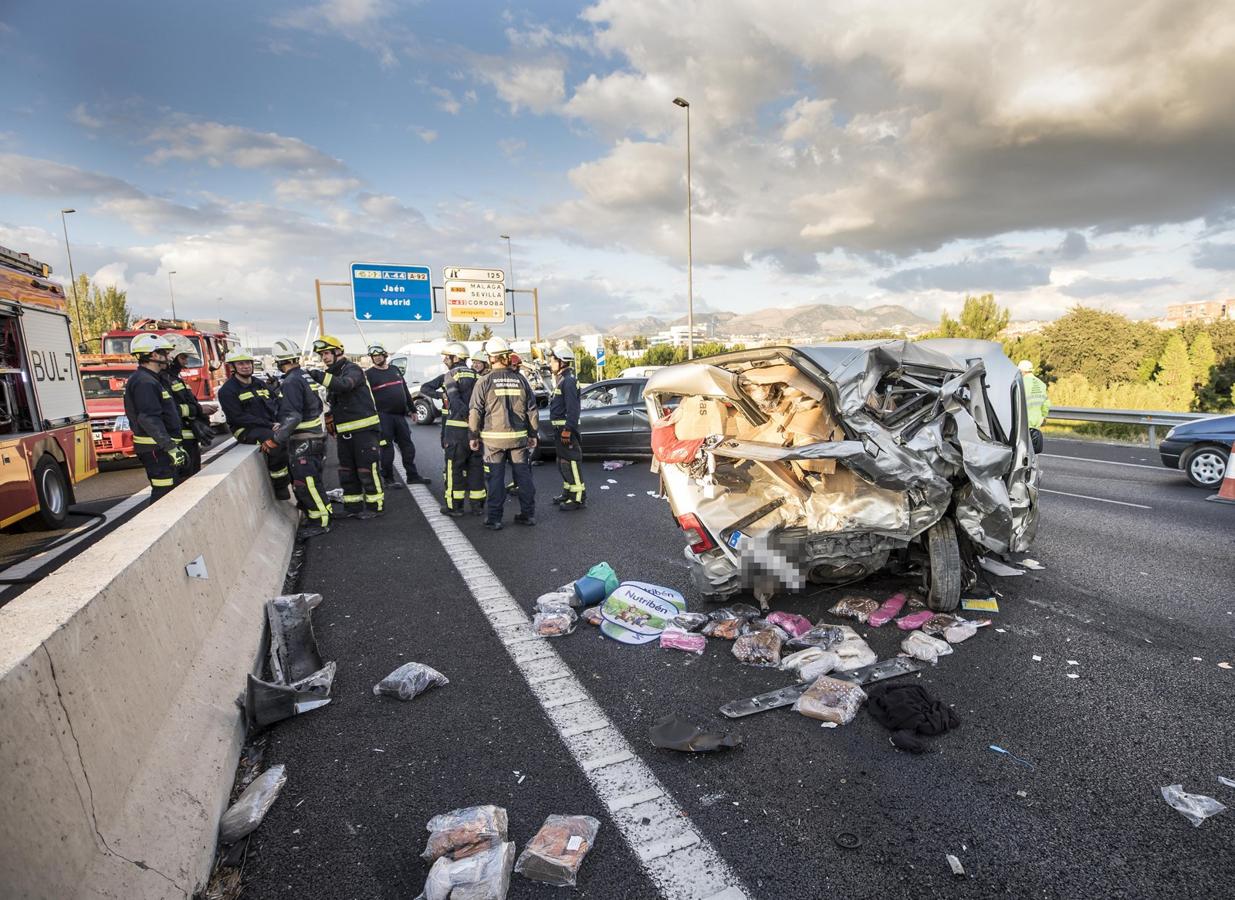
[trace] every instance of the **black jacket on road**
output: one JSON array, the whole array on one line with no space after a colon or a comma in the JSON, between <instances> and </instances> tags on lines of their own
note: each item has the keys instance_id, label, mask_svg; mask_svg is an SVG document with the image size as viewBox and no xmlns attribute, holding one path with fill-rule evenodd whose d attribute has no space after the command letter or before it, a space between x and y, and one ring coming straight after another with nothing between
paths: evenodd
<instances>
[{"instance_id":1,"label":"black jacket on road","mask_svg":"<svg viewBox=\"0 0 1235 900\"><path fill-rule=\"evenodd\" d=\"M124 408L138 449L156 447L163 450L170 450L181 433L181 418L179 410L162 378L147 368L140 366L127 380L124 398Z\"/></svg>"}]
</instances>

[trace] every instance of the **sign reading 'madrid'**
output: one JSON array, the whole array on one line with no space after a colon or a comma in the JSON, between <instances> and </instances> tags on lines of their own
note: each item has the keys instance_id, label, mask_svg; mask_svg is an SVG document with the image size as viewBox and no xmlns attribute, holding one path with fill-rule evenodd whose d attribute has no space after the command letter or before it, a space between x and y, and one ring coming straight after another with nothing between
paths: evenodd
<instances>
[{"instance_id":1,"label":"sign reading 'madrid'","mask_svg":"<svg viewBox=\"0 0 1235 900\"><path fill-rule=\"evenodd\" d=\"M430 322L433 316L432 287L430 277L430 270L428 266L356 262L351 265L351 278L354 317L361 322Z\"/></svg>"}]
</instances>

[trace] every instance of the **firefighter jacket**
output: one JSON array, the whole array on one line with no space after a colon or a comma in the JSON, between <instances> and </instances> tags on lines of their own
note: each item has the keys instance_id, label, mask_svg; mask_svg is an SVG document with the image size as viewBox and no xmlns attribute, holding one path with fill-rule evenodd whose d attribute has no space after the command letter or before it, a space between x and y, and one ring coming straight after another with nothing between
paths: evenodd
<instances>
[{"instance_id":1,"label":"firefighter jacket","mask_svg":"<svg viewBox=\"0 0 1235 900\"><path fill-rule=\"evenodd\" d=\"M272 428L278 408L277 397L272 397L270 390L263 381L253 378L246 384L233 374L218 390L218 399L229 428L238 441L246 441L246 430L254 428L267 429Z\"/></svg>"},{"instance_id":2,"label":"firefighter jacket","mask_svg":"<svg viewBox=\"0 0 1235 900\"><path fill-rule=\"evenodd\" d=\"M323 405L313 384L304 370L297 366L286 373L281 384L275 424L275 440L281 444L286 444L294 437L324 437L324 426Z\"/></svg>"},{"instance_id":3,"label":"firefighter jacket","mask_svg":"<svg viewBox=\"0 0 1235 900\"><path fill-rule=\"evenodd\" d=\"M577 431L579 426L580 406L579 391L575 377L570 368L564 368L556 375L554 387L550 399L549 410L551 423L554 427Z\"/></svg>"},{"instance_id":4,"label":"firefighter jacket","mask_svg":"<svg viewBox=\"0 0 1235 900\"><path fill-rule=\"evenodd\" d=\"M443 399L444 415L442 429L443 440L449 442L466 440L471 399L477 382L477 375L469 366L460 363L445 373L421 385L421 392L430 394L441 391Z\"/></svg>"},{"instance_id":5,"label":"firefighter jacket","mask_svg":"<svg viewBox=\"0 0 1235 900\"><path fill-rule=\"evenodd\" d=\"M313 371L312 377L325 387L336 434L341 435L365 429L379 429L380 423L372 391L361 367L345 357L339 357L324 373Z\"/></svg>"},{"instance_id":6,"label":"firefighter jacket","mask_svg":"<svg viewBox=\"0 0 1235 900\"><path fill-rule=\"evenodd\" d=\"M387 366L384 370L373 366L364 373L372 392L376 408L379 413L403 416L408 415L412 410L412 398L400 369L395 366Z\"/></svg>"},{"instance_id":7,"label":"firefighter jacket","mask_svg":"<svg viewBox=\"0 0 1235 900\"><path fill-rule=\"evenodd\" d=\"M501 366L479 379L471 396L468 422L469 438L482 440L487 449L508 449L526 447L529 439L537 436L539 421L535 395L527 381L517 372Z\"/></svg>"},{"instance_id":8,"label":"firefighter jacket","mask_svg":"<svg viewBox=\"0 0 1235 900\"><path fill-rule=\"evenodd\" d=\"M127 380L123 401L125 414L128 418L133 435L133 442L138 452L156 449L170 450L181 434L181 417L170 391L161 377L147 368L140 366Z\"/></svg>"},{"instance_id":9,"label":"firefighter jacket","mask_svg":"<svg viewBox=\"0 0 1235 900\"><path fill-rule=\"evenodd\" d=\"M1040 428L1047 417L1050 409L1047 388L1044 382L1032 374L1023 374L1027 408L1028 422L1028 428Z\"/></svg>"},{"instance_id":10,"label":"firefighter jacket","mask_svg":"<svg viewBox=\"0 0 1235 900\"><path fill-rule=\"evenodd\" d=\"M183 439L190 440L196 439L196 435L192 429L191 424L194 420L208 421L199 402L188 385L180 376L181 367L173 363L164 373L164 377L171 392L173 401L177 406L181 420L181 430L180 435Z\"/></svg>"}]
</instances>

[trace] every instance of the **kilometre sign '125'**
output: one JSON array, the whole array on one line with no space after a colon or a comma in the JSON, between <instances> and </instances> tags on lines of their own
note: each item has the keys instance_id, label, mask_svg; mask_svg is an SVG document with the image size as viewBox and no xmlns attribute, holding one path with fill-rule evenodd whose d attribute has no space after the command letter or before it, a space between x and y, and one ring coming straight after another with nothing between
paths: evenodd
<instances>
[{"instance_id":1,"label":"kilometre sign '125'","mask_svg":"<svg viewBox=\"0 0 1235 900\"><path fill-rule=\"evenodd\" d=\"M443 278L447 321L451 323L469 323L502 324L506 319L504 270L494 269L456 267L445 267L443 271Z\"/></svg>"},{"instance_id":2,"label":"kilometre sign '125'","mask_svg":"<svg viewBox=\"0 0 1235 900\"><path fill-rule=\"evenodd\" d=\"M428 266L396 264L356 262L351 264L351 276L354 316L359 321L429 322L433 319L432 289Z\"/></svg>"}]
</instances>

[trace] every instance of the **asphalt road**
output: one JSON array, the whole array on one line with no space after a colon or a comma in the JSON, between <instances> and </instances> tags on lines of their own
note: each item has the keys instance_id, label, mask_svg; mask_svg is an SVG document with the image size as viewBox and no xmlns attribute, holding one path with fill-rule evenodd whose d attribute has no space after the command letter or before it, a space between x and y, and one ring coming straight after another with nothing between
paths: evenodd
<instances>
[{"instance_id":1,"label":"asphalt road","mask_svg":"<svg viewBox=\"0 0 1235 900\"><path fill-rule=\"evenodd\" d=\"M1048 440L1041 520L1034 553L1046 570L992 581L1001 598L994 628L985 629L917 681L954 707L963 724L937 741L938 753L917 757L896 752L883 729L863 711L851 725L831 730L785 709L729 723L715 712L720 703L785 685L785 674L738 665L727 641L711 640L704 656L610 642L586 625L552 645L697 829L741 878L748 896L765 898L973 896L1068 897L1229 896L1235 868L1230 852L1235 816L1227 813L1195 829L1160 798L1163 784L1235 802L1215 776L1235 777L1230 697L1235 675L1217 664L1235 658L1235 597L1231 596L1235 508L1214 504L1142 449ZM656 892L407 491L390 491L387 515L371 522L344 521L311 544L300 586L326 596L314 619L324 657L340 664L332 705L273 727L266 763L287 763L288 786L251 842L244 897L412 897L420 890L428 867L418 859L429 817L460 806L493 802L509 809L512 838L522 849L548 813L587 813L603 821L597 844L584 865L578 893L597 898L653 897ZM534 470L541 503L537 528L511 526L495 535L470 517L457 523L504 586L529 611L537 597L605 559L623 576L679 588L697 610L681 555L682 541L644 461L610 474L587 461L588 510L561 514L547 503L561 484L552 463ZM744 734L743 748L693 757L654 748L646 736L653 720L670 711ZM373 683L409 659L429 663L452 682L405 704L370 694ZM841 591L777 598L773 606L820 619ZM415 429L421 471L437 475L436 429ZM900 635L888 627L862 630L881 657L894 656ZM551 896L555 891L514 876L510 897ZM843 850L833 840L840 831L858 834L862 846ZM885 578L866 587L883 597L905 583ZM944 856L951 852L964 863L966 877L953 877ZM987 749L992 744L1008 749L1029 766Z\"/></svg>"}]
</instances>

